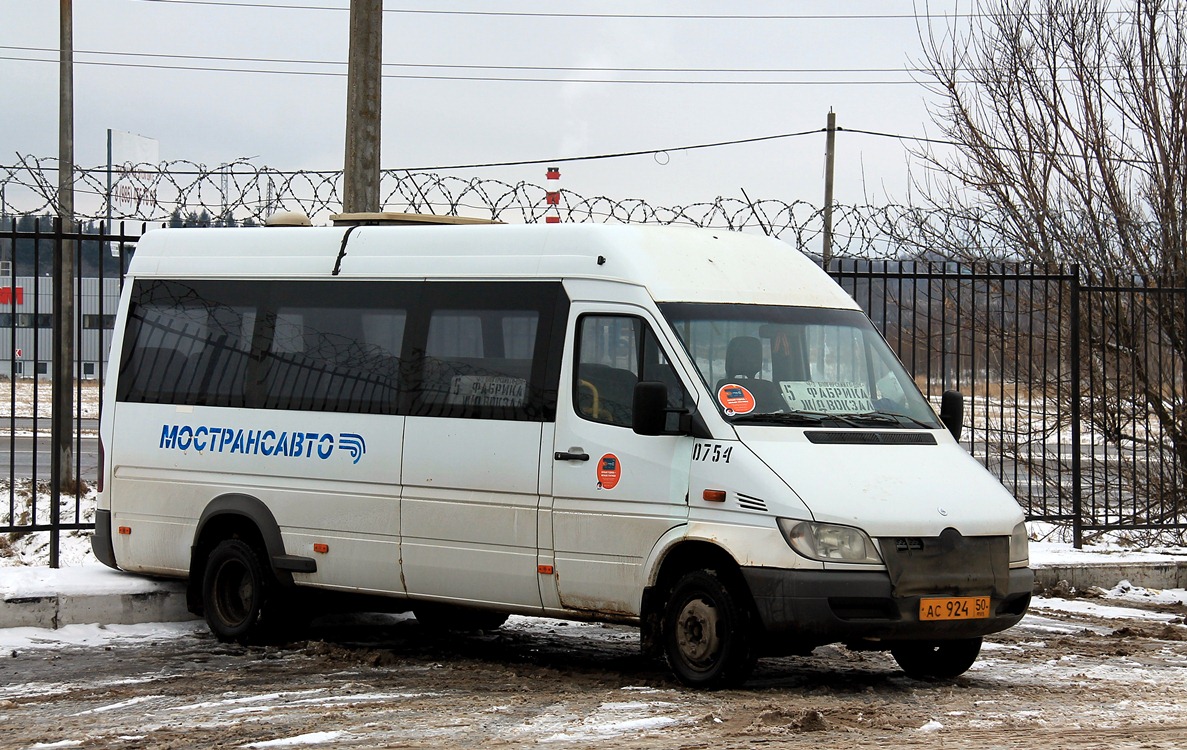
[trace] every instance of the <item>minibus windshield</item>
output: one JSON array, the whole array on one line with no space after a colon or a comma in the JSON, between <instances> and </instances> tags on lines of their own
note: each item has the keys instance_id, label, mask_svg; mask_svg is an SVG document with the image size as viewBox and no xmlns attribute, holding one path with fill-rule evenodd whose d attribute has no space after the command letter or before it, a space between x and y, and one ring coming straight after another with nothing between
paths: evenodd
<instances>
[{"instance_id":1,"label":"minibus windshield","mask_svg":"<svg viewBox=\"0 0 1187 750\"><path fill-rule=\"evenodd\" d=\"M871 428L938 429L942 426L909 375L865 315L858 311L799 307L732 304L664 303L659 306L683 344L720 411L735 423Z\"/></svg>"}]
</instances>

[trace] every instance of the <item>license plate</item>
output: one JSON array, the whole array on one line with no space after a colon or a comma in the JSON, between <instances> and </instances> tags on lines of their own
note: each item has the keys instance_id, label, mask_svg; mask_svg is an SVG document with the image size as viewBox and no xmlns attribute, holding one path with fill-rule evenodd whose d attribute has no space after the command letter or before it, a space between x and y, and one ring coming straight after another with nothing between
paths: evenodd
<instances>
[{"instance_id":1,"label":"license plate","mask_svg":"<svg viewBox=\"0 0 1187 750\"><path fill-rule=\"evenodd\" d=\"M921 621L976 619L988 618L990 614L990 597L986 596L969 597L926 598L921 599L919 616Z\"/></svg>"}]
</instances>

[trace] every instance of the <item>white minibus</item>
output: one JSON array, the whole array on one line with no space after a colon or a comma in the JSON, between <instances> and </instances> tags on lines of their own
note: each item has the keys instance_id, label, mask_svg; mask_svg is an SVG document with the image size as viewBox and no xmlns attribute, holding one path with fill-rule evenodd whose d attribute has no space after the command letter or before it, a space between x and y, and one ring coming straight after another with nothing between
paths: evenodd
<instances>
[{"instance_id":1,"label":"white minibus","mask_svg":"<svg viewBox=\"0 0 1187 750\"><path fill-rule=\"evenodd\" d=\"M121 297L102 412L100 487L93 550L106 565L144 574L188 579L189 604L220 640L244 642L275 638L293 623L357 601L413 613L427 628L496 629L511 614L635 624L645 653L664 656L680 682L717 688L745 681L760 655L806 654L823 643L889 651L908 676L942 679L963 673L977 658L983 637L1016 624L1028 608L1033 584L1023 514L1013 497L957 443L962 408L958 394L947 395L939 418L859 306L813 262L781 241L737 233L649 226L525 225L396 226L379 216L340 226L156 230L140 239Z\"/></svg>"}]
</instances>

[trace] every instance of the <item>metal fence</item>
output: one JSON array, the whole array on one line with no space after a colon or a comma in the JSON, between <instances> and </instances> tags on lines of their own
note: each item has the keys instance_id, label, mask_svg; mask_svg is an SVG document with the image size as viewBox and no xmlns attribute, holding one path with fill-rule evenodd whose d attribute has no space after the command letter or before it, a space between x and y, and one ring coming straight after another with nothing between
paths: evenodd
<instances>
[{"instance_id":1,"label":"metal fence","mask_svg":"<svg viewBox=\"0 0 1187 750\"><path fill-rule=\"evenodd\" d=\"M1030 519L1070 526L1077 546L1088 531L1123 530L1139 539L1169 532L1183 538L1187 519L1187 289L1103 283L1073 268L1046 269L1004 264L971 265L843 259L834 262L829 272L865 309L915 376L922 391L938 405L943 390L957 389L966 395L964 445L1019 499ZM15 537L40 532L47 534L51 564L57 565L60 533L93 528L93 502L99 460L97 438L102 380L115 310L113 290L120 286L136 233L125 234L106 236L45 231L0 230L0 324L0 378L0 453L9 463L0 477L0 555ZM75 360L67 401L53 391L53 357L61 324L54 301L67 286L56 261L69 251L86 275L75 283ZM71 436L69 451L55 450L65 433Z\"/></svg>"},{"instance_id":2,"label":"metal fence","mask_svg":"<svg viewBox=\"0 0 1187 750\"><path fill-rule=\"evenodd\" d=\"M95 485L99 459L97 437L102 381L124 269L137 236L126 234L102 236L63 231L56 221L51 227L37 226L33 231L19 232L11 227L0 231L0 357L0 453L7 461L7 470L0 475L0 554L6 554L19 537L40 533L52 566L58 566L61 533L93 529ZM74 361L61 368L56 353L63 350L63 335L72 330ZM69 252L76 269L88 268L89 274L69 281L62 262ZM65 299L73 299L73 326L63 327Z\"/></svg>"},{"instance_id":3,"label":"metal fence","mask_svg":"<svg viewBox=\"0 0 1187 750\"><path fill-rule=\"evenodd\" d=\"M829 272L865 309L915 377L922 391L938 405L943 390L955 389L966 395L964 444L1019 500L1031 520L1071 525L1077 547L1090 531L1124 530L1139 541L1168 531L1182 538L1187 521L1187 288L1106 284L1074 267L1051 269L1005 264L961 265L950 263L888 262L845 259L834 263Z\"/></svg>"}]
</instances>

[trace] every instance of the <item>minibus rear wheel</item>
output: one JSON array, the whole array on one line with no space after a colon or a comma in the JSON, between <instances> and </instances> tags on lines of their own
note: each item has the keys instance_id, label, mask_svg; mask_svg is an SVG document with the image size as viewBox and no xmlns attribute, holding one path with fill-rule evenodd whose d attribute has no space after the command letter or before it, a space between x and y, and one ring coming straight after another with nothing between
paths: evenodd
<instances>
[{"instance_id":1,"label":"minibus rear wheel","mask_svg":"<svg viewBox=\"0 0 1187 750\"><path fill-rule=\"evenodd\" d=\"M696 570L685 574L676 582L665 606L663 621L663 642L668 663L678 679L687 686L712 689L741 684L748 678L756 663L751 634L753 619L749 610L725 585L715 570Z\"/></svg>"},{"instance_id":2,"label":"minibus rear wheel","mask_svg":"<svg viewBox=\"0 0 1187 750\"><path fill-rule=\"evenodd\" d=\"M891 654L898 664L909 677L921 679L947 679L956 677L967 671L978 657L983 638L977 638L942 640L938 641L908 641L899 643L891 647Z\"/></svg>"},{"instance_id":3,"label":"minibus rear wheel","mask_svg":"<svg viewBox=\"0 0 1187 750\"><path fill-rule=\"evenodd\" d=\"M203 603L205 618L213 634L221 641L246 642L259 639L265 628L262 622L268 602L274 588L269 572L265 570L255 550L241 539L228 539L219 543L208 557L203 580Z\"/></svg>"}]
</instances>

